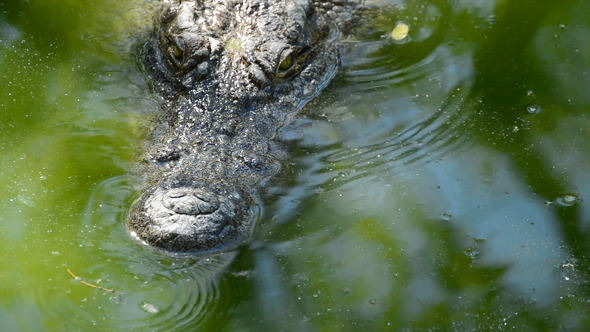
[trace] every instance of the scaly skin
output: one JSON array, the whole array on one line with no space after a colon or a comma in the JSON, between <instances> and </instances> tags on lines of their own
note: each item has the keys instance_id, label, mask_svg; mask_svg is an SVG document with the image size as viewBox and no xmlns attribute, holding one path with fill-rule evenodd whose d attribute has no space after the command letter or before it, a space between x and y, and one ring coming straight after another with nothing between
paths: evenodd
<instances>
[{"instance_id":1,"label":"scaly skin","mask_svg":"<svg viewBox=\"0 0 590 332\"><path fill-rule=\"evenodd\" d=\"M141 170L145 177L143 193L130 209L126 224L134 236L147 245L172 253L205 254L231 250L248 239L259 213L259 195L268 181L279 171L284 155L275 138L278 131L331 81L338 69L339 55L335 42L359 5L356 1L334 0L330 2L290 1L204 1L169 2L161 12L154 33L142 48L140 56L155 96L162 102L163 122L155 129L146 152L145 162Z\"/></svg>"}]
</instances>

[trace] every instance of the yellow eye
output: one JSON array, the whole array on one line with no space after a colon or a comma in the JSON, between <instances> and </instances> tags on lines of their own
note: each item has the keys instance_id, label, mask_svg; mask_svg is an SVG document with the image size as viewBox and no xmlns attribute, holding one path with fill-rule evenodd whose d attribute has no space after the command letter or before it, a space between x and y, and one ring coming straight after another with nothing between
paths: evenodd
<instances>
[{"instance_id":1,"label":"yellow eye","mask_svg":"<svg viewBox=\"0 0 590 332\"><path fill-rule=\"evenodd\" d=\"M176 43L172 42L171 45L171 53L177 60L181 60L183 57L183 51Z\"/></svg>"},{"instance_id":2,"label":"yellow eye","mask_svg":"<svg viewBox=\"0 0 590 332\"><path fill-rule=\"evenodd\" d=\"M279 65L279 69L282 71L288 71L292 67L294 63L292 54L289 54L288 56L283 59Z\"/></svg>"}]
</instances>

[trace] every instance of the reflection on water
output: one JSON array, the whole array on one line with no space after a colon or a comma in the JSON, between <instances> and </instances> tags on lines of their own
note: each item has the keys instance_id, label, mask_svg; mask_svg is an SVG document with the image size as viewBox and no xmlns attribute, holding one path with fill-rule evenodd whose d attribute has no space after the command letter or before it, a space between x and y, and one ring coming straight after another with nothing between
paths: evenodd
<instances>
[{"instance_id":1,"label":"reflection on water","mask_svg":"<svg viewBox=\"0 0 590 332\"><path fill-rule=\"evenodd\" d=\"M291 135L306 148L297 157L303 168L289 194L277 202L273 211L280 226L271 227L266 242L280 248L294 266L292 273L312 261L322 261L305 270L317 272L305 280L316 280L313 290L323 290L324 298L307 296L304 312L314 313L331 308L311 326L324 326L322 321L350 322L352 312L357 314L357 327L421 327L420 321L471 330L537 326L541 330L553 325L578 326L580 320L562 320L561 314L579 315L585 310L569 308L584 291L577 288L586 277L587 237L581 227L589 219L582 200L588 170L583 163L573 168L559 159L580 160L587 150L578 145L579 135L545 131L559 128L583 131L586 118L576 125L565 116L571 110L549 105L563 99L552 100L550 89L531 66L530 37L539 38L538 24L548 21L543 15L554 15L556 7L537 8L523 17L530 8L522 4L504 5L496 11L505 15L490 17L494 8L470 8L483 16L466 18L464 8L457 8L442 24L456 24L456 28L443 27L447 34L428 53L408 54L413 62L398 65L382 53L397 53L389 58L404 59L403 47L391 50L386 41L370 41L350 53L354 56L368 55L346 60L345 79L355 85L339 87L327 101L321 121L302 121L295 129L301 136ZM360 238L359 226L373 235L368 245ZM292 297L306 296L296 285ZM577 63L586 73L588 67L584 60ZM563 205L563 197L576 204L568 207ZM550 18L557 27L563 16ZM402 255L393 258L388 253L402 251ZM584 106L569 99L574 109ZM540 309L549 307L556 309L550 314ZM341 293L354 295L340 300ZM549 42L537 40L536 45Z\"/></svg>"},{"instance_id":2,"label":"reflection on water","mask_svg":"<svg viewBox=\"0 0 590 332\"><path fill-rule=\"evenodd\" d=\"M590 6L584 2L485 1L381 1L369 4L366 25L342 42L343 72L308 111L280 134L292 152L292 164L269 194L269 205L251 243L233 253L207 258L171 257L142 247L127 235L123 220L135 193L130 167L142 139L145 111L155 109L134 62L133 44L151 24L154 1L121 3L105 0L82 3L63 0L39 3L15 2L0 5L0 108L0 268L0 320L6 330L87 330L370 331L449 330L468 331L582 329L588 325L589 209L588 97L590 70L588 40ZM409 26L408 37L393 41L391 32L400 21ZM68 269L84 281L121 294L85 285L70 275ZM61 22L56 27L43 29L47 19ZM61 19L73 13L83 15L71 20Z\"/></svg>"}]
</instances>

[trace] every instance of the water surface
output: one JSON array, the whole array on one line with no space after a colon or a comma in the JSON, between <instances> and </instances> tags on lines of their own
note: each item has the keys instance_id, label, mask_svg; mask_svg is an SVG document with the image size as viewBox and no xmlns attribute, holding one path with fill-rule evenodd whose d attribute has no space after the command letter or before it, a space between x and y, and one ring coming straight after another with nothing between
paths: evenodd
<instances>
[{"instance_id":1,"label":"water surface","mask_svg":"<svg viewBox=\"0 0 590 332\"><path fill-rule=\"evenodd\" d=\"M0 308L2 327L10 331L215 330L238 331L472 331L582 329L589 324L589 291L590 155L589 151L590 71L590 4L583 1L379 1L371 4L359 33L342 41L343 63L342 73L316 102L280 134L293 156L282 181L269 190L264 215L250 242L236 252L205 259L175 259L146 250L128 237L122 221L134 196L132 166L145 133L145 119L156 107L135 64L135 48L150 26L157 1L19 1L0 1ZM410 27L408 38L394 41L391 31L402 21Z\"/></svg>"}]
</instances>

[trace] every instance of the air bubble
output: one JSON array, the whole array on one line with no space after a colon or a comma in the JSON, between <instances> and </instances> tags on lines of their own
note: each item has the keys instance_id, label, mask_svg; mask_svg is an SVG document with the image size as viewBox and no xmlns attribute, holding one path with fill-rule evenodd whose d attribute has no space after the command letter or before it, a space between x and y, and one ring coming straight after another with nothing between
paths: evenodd
<instances>
[{"instance_id":1,"label":"air bubble","mask_svg":"<svg viewBox=\"0 0 590 332\"><path fill-rule=\"evenodd\" d=\"M582 199L576 194L569 193L556 198L555 203L556 204L560 206L569 207L576 205L581 203Z\"/></svg>"},{"instance_id":2,"label":"air bubble","mask_svg":"<svg viewBox=\"0 0 590 332\"><path fill-rule=\"evenodd\" d=\"M527 107L527 112L530 114L535 114L540 113L542 109L541 108L539 105L534 104Z\"/></svg>"}]
</instances>

